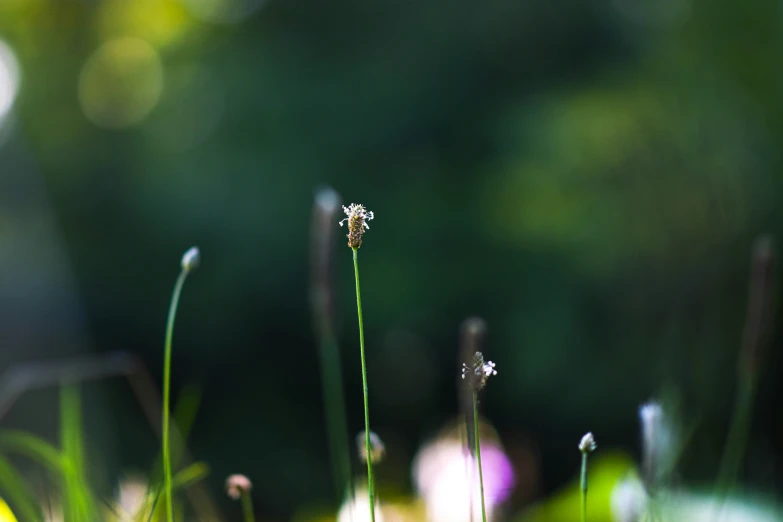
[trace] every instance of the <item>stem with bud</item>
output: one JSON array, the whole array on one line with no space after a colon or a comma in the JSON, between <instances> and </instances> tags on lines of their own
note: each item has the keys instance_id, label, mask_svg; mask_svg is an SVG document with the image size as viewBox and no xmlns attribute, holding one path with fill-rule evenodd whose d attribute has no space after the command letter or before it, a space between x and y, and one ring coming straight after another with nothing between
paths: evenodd
<instances>
[{"instance_id":1,"label":"stem with bud","mask_svg":"<svg viewBox=\"0 0 783 522\"><path fill-rule=\"evenodd\" d=\"M168 315L164 351L162 426L162 453L167 522L173 522L172 470L170 452L170 385L172 344L174 325L177 310L181 292L188 274L198 266L199 260L199 252L195 247L188 250L182 258L181 270L176 282L172 296Z\"/></svg>"}]
</instances>

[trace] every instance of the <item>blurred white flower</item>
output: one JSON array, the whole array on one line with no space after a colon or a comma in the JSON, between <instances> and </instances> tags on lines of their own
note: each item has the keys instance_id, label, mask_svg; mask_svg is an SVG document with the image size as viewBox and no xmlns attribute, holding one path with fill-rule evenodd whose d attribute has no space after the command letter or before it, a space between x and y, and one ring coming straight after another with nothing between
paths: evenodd
<instances>
[{"instance_id":1,"label":"blurred white flower","mask_svg":"<svg viewBox=\"0 0 783 522\"><path fill-rule=\"evenodd\" d=\"M138 519L142 514L142 510L146 507L146 503L148 492L148 482L140 476L130 476L120 481L112 507L113 516L112 520L116 520L119 522L132 522Z\"/></svg>"},{"instance_id":2,"label":"blurred white flower","mask_svg":"<svg viewBox=\"0 0 783 522\"><path fill-rule=\"evenodd\" d=\"M663 484L675 463L677 438L670 420L659 402L651 401L640 407L639 412L642 436L642 464L643 478L647 487L653 491Z\"/></svg>"},{"instance_id":3,"label":"blurred white flower","mask_svg":"<svg viewBox=\"0 0 783 522\"><path fill-rule=\"evenodd\" d=\"M349 498L345 501L338 512L337 522L367 522L371 521L370 512L369 496L366 490L360 489L355 492L355 497L353 501ZM375 522L383 522L383 518L380 507L380 503L376 499L375 504Z\"/></svg>"},{"instance_id":4,"label":"blurred white flower","mask_svg":"<svg viewBox=\"0 0 783 522\"><path fill-rule=\"evenodd\" d=\"M642 514L646 511L648 498L643 485L636 475L623 479L614 487L611 493L610 502L612 515L614 522L640 522Z\"/></svg>"}]
</instances>

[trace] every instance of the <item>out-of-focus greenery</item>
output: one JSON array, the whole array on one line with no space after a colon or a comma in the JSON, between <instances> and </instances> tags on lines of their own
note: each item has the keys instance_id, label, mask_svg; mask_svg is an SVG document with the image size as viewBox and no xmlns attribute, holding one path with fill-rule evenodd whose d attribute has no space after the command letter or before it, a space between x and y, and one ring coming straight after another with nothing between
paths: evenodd
<instances>
[{"instance_id":1,"label":"out-of-focus greenery","mask_svg":"<svg viewBox=\"0 0 783 522\"><path fill-rule=\"evenodd\" d=\"M665 388L680 396L685 424L695 430L681 467L683 479L699 483L714 477L727 425L744 318L750 245L758 233L783 230L781 142L783 138L783 6L774 0L619 0L398 2L205 0L1 0L0 38L16 56L21 78L14 107L0 122L0 364L118 349L136 352L159 379L166 306L183 250L198 243L204 264L184 291L174 345L174 389L194 382L205 394L190 440L196 458L211 463L213 491L234 471L251 476L259 512L279 517L332 502L316 350L307 309L308 226L313 190L326 183L377 214L361 250L372 425L388 442L389 460L379 472L380 488L408 488L410 458L419 444L456 413L457 327L465 316L479 314L490 324L486 355L498 364L499 376L486 391L482 406L512 454L531 457L515 463L527 472L514 497L516 507L566 484L578 472L577 440L591 429L603 447L636 448L636 406ZM88 450L107 469L150 469L157 442L125 384L112 381L85 386ZM780 358L773 349L762 380L744 477L764 490L780 486L783 426L776 404ZM351 431L362 429L361 398L350 251L341 241L336 254L342 348ZM44 434L56 433L56 394L42 391L25 395L1 422Z\"/></svg>"}]
</instances>

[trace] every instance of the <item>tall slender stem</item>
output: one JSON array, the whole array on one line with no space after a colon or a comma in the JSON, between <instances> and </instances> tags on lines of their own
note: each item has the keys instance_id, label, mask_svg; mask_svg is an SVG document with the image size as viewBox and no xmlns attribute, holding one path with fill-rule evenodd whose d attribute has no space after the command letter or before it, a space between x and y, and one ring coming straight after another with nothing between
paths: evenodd
<instances>
[{"instance_id":1,"label":"tall slender stem","mask_svg":"<svg viewBox=\"0 0 783 522\"><path fill-rule=\"evenodd\" d=\"M586 522L587 518L587 471L588 453L584 451L582 451L582 458L580 484L581 512L581 521Z\"/></svg>"},{"instance_id":2,"label":"tall slender stem","mask_svg":"<svg viewBox=\"0 0 783 522\"><path fill-rule=\"evenodd\" d=\"M245 522L255 522L254 514L253 509L251 495L250 491L243 491L241 495L242 499L242 503L244 518Z\"/></svg>"},{"instance_id":3,"label":"tall slender stem","mask_svg":"<svg viewBox=\"0 0 783 522\"><path fill-rule=\"evenodd\" d=\"M375 522L374 497L374 483L372 465L372 451L370 439L370 431L367 376L365 353L363 322L358 261L358 248L352 248L354 265L359 329L362 375L365 424L365 440L367 459L368 487L369 504L370 508L371 522Z\"/></svg>"},{"instance_id":4,"label":"tall slender stem","mask_svg":"<svg viewBox=\"0 0 783 522\"><path fill-rule=\"evenodd\" d=\"M173 522L172 474L170 454L170 436L169 432L170 416L170 384L172 341L175 317L182 288L188 273L184 268L180 273L176 282L172 296L169 310L165 340L164 355L162 423L162 451L167 522Z\"/></svg>"},{"instance_id":5,"label":"tall slender stem","mask_svg":"<svg viewBox=\"0 0 783 522\"><path fill-rule=\"evenodd\" d=\"M323 387L324 406L326 411L327 429L334 484L336 489L338 503L342 502L345 496L347 487L349 497L353 500L354 496L354 491L350 468L350 458L348 442L348 435L342 379L342 372L340 366L338 346L333 334L323 334L323 338L319 342L319 349L321 360L321 371Z\"/></svg>"},{"instance_id":6,"label":"tall slender stem","mask_svg":"<svg viewBox=\"0 0 783 522\"><path fill-rule=\"evenodd\" d=\"M746 447L755 392L755 379L747 372L741 375L736 396L732 419L718 477L717 488L717 496L722 499L730 492L735 482L740 469Z\"/></svg>"},{"instance_id":7,"label":"tall slender stem","mask_svg":"<svg viewBox=\"0 0 783 522\"><path fill-rule=\"evenodd\" d=\"M483 473L482 469L481 452L479 434L478 400L478 393L474 389L473 396L473 410L474 438L475 452L477 461L480 489L482 520L482 522L487 522L486 514L484 494Z\"/></svg>"}]
</instances>

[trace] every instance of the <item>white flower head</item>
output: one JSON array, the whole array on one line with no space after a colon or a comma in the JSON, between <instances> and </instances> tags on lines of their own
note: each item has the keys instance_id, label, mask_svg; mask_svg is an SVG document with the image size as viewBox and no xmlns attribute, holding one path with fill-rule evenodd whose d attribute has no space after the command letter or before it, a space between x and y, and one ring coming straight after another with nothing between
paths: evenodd
<instances>
[{"instance_id":1,"label":"white flower head","mask_svg":"<svg viewBox=\"0 0 783 522\"><path fill-rule=\"evenodd\" d=\"M348 207L343 206L343 211L348 216L339 222L341 227L346 220L348 223L348 246L355 249L360 247L365 229L369 230L368 221L374 219L374 213L366 209L363 205L353 203Z\"/></svg>"},{"instance_id":2,"label":"white flower head","mask_svg":"<svg viewBox=\"0 0 783 522\"><path fill-rule=\"evenodd\" d=\"M593 436L592 432L587 432L582 438L579 444L579 448L582 453L589 453L595 451L597 445Z\"/></svg>"},{"instance_id":3,"label":"white flower head","mask_svg":"<svg viewBox=\"0 0 783 522\"><path fill-rule=\"evenodd\" d=\"M491 376L497 375L495 364L491 361L484 361L482 352L476 352L473 361L472 365L463 364L462 371L462 379L467 380L470 386L476 391L480 390L485 386L488 379Z\"/></svg>"}]
</instances>

